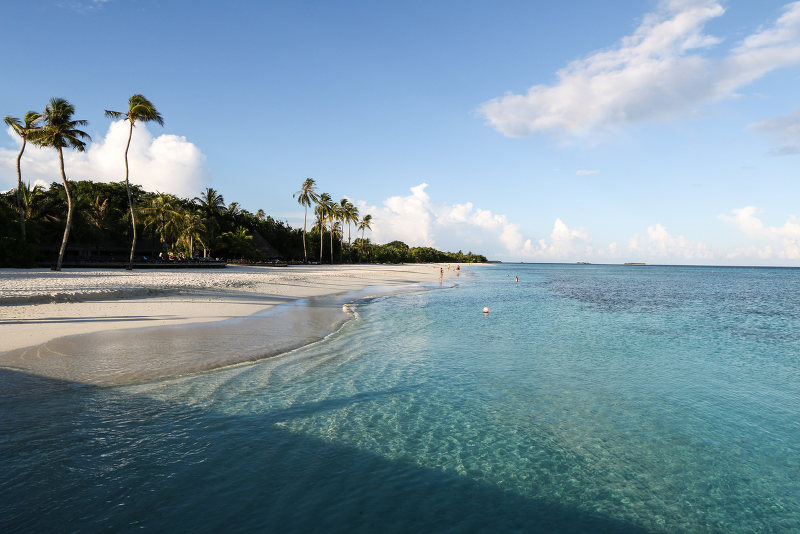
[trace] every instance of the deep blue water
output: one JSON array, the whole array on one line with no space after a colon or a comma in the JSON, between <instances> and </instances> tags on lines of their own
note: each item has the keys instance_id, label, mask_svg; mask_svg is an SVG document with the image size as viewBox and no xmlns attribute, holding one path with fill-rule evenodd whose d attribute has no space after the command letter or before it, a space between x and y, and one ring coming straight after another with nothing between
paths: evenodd
<instances>
[{"instance_id":1,"label":"deep blue water","mask_svg":"<svg viewBox=\"0 0 800 534\"><path fill-rule=\"evenodd\" d=\"M379 299L357 305L358 318L323 342L279 358L195 376L113 388L65 384L0 370L0 532L74 531L461 532L800 532L800 269L535 265L499 265L466 269L457 286Z\"/></svg>"}]
</instances>

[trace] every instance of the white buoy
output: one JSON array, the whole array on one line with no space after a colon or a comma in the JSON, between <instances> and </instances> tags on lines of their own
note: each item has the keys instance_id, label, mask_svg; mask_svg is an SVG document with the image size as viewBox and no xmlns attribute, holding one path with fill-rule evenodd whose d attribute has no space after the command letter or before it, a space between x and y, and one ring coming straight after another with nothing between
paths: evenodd
<instances>
[{"instance_id":1,"label":"white buoy","mask_svg":"<svg viewBox=\"0 0 800 534\"><path fill-rule=\"evenodd\" d=\"M484 307L483 309L483 313L486 314L490 313L489 312L489 308L488 307Z\"/></svg>"}]
</instances>

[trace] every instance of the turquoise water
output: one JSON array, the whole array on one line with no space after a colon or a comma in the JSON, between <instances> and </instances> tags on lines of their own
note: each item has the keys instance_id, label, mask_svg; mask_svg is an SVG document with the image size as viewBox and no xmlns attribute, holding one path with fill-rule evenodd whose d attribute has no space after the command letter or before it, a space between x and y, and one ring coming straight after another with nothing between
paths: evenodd
<instances>
[{"instance_id":1,"label":"turquoise water","mask_svg":"<svg viewBox=\"0 0 800 534\"><path fill-rule=\"evenodd\" d=\"M460 277L458 286L373 300L357 305L358 317L325 341L279 358L194 376L114 388L99 388L59 383L7 371L0 372L0 531L78 531L463 532L782 532L800 530L800 269L530 265L499 265L469 269Z\"/></svg>"}]
</instances>

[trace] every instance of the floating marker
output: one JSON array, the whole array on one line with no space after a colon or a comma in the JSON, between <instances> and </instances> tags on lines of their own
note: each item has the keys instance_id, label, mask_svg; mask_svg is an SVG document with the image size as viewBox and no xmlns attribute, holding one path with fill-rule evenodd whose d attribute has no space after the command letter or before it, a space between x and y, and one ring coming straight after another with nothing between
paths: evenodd
<instances>
[{"instance_id":1,"label":"floating marker","mask_svg":"<svg viewBox=\"0 0 800 534\"><path fill-rule=\"evenodd\" d=\"M486 314L490 313L489 312L489 308L488 307L484 307L483 309L483 313Z\"/></svg>"}]
</instances>

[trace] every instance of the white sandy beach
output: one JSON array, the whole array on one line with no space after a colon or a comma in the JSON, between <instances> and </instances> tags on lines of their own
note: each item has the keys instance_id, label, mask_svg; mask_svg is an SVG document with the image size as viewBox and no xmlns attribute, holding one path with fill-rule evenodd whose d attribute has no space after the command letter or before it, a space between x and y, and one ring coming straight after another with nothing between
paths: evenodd
<instances>
[{"instance_id":1,"label":"white sandy beach","mask_svg":"<svg viewBox=\"0 0 800 534\"><path fill-rule=\"evenodd\" d=\"M52 348L66 336L104 332L119 332L127 329L217 322L232 318L248 316L279 304L305 298L338 294L371 286L388 286L397 288L423 282L439 281L439 265L367 265L264 267L231 266L218 270L76 270L55 271L0 269L0 365L55 378L93 383L116 383L120 380L92 378L86 370L86 362L81 362L83 376L76 376L68 369L54 369L52 359L60 352ZM161 360L147 363L171 369L161 372L153 368L153 376L162 376L225 365L225 359L214 356L208 365L183 369L178 363ZM131 379L146 377L142 369L131 375ZM120 358L120 373L126 374L124 359ZM445 269L445 279L456 274ZM80 358L73 353L70 358Z\"/></svg>"}]
</instances>

